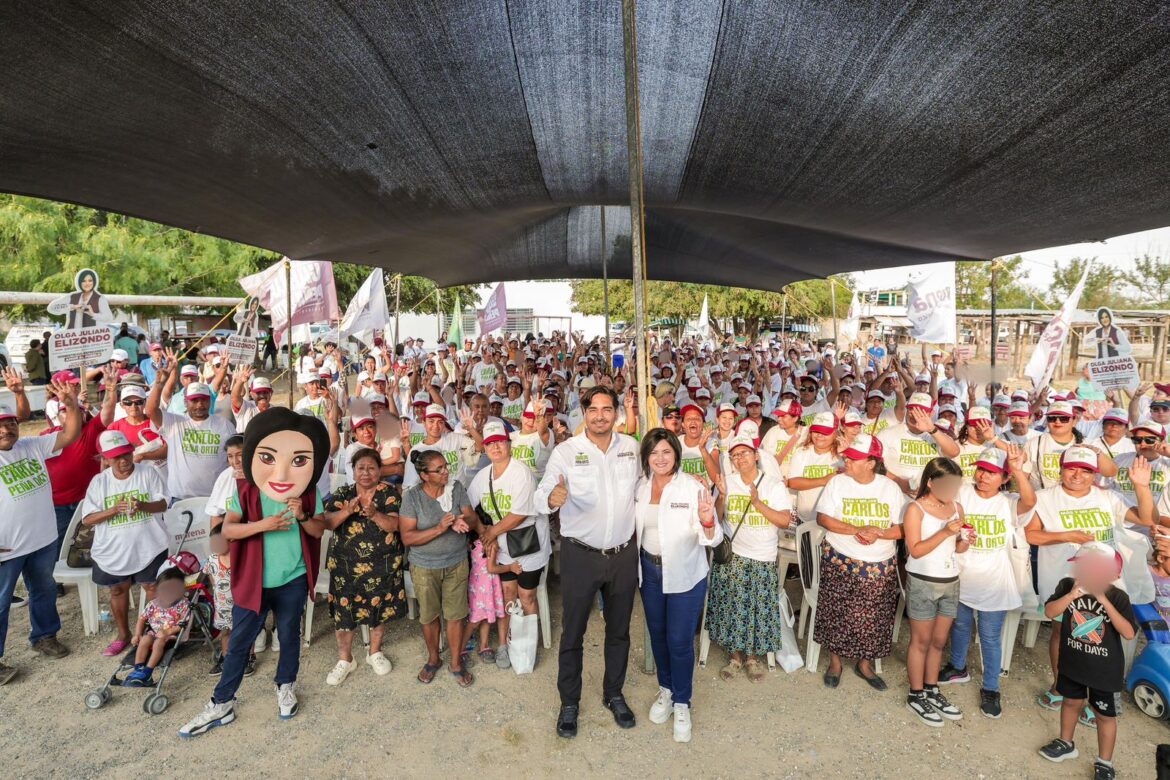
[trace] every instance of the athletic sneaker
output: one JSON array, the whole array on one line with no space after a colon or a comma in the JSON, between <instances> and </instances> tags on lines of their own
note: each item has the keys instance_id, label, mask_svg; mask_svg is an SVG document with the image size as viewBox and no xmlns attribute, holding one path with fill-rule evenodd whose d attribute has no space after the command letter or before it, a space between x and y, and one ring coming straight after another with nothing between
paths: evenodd
<instances>
[{"instance_id":1,"label":"athletic sneaker","mask_svg":"<svg viewBox=\"0 0 1170 780\"><path fill-rule=\"evenodd\" d=\"M938 680L939 684L946 684L965 683L970 681L970 675L967 668L960 669L955 667L948 661L940 671Z\"/></svg>"},{"instance_id":2,"label":"athletic sneaker","mask_svg":"<svg viewBox=\"0 0 1170 780\"><path fill-rule=\"evenodd\" d=\"M275 628L272 633L271 640L269 647L270 651L274 653L280 653L280 642L278 634Z\"/></svg>"},{"instance_id":3,"label":"athletic sneaker","mask_svg":"<svg viewBox=\"0 0 1170 780\"><path fill-rule=\"evenodd\" d=\"M669 720L673 712L674 704L672 698L672 693L668 688L660 687L658 697L652 705L649 712L649 717L652 723L659 724L663 724Z\"/></svg>"},{"instance_id":4,"label":"athletic sneaker","mask_svg":"<svg viewBox=\"0 0 1170 780\"><path fill-rule=\"evenodd\" d=\"M1079 754L1074 744L1057 737L1038 751L1041 756L1053 762L1059 763L1065 760L1078 758Z\"/></svg>"},{"instance_id":5,"label":"athletic sneaker","mask_svg":"<svg viewBox=\"0 0 1170 780\"><path fill-rule=\"evenodd\" d=\"M1001 698L999 691L991 691L981 688L980 693L981 700L980 711L987 717L994 719L1000 718L1002 713Z\"/></svg>"},{"instance_id":6,"label":"athletic sneaker","mask_svg":"<svg viewBox=\"0 0 1170 780\"><path fill-rule=\"evenodd\" d=\"M356 667L356 661L347 661L339 659L334 667L327 676L326 680L326 684L332 686L338 686L353 672Z\"/></svg>"},{"instance_id":7,"label":"athletic sneaker","mask_svg":"<svg viewBox=\"0 0 1170 780\"><path fill-rule=\"evenodd\" d=\"M945 718L952 720L962 720L962 713L957 707L949 702L941 693L938 687L935 687L927 687L924 692L928 702L933 709L940 715Z\"/></svg>"},{"instance_id":8,"label":"athletic sneaker","mask_svg":"<svg viewBox=\"0 0 1170 780\"><path fill-rule=\"evenodd\" d=\"M675 742L682 743L689 743L691 739L692 730L690 714L690 706L686 704L673 704L674 719L673 730L673 738Z\"/></svg>"},{"instance_id":9,"label":"athletic sneaker","mask_svg":"<svg viewBox=\"0 0 1170 780\"><path fill-rule=\"evenodd\" d=\"M297 714L299 707L295 691L295 682L282 684L277 687L277 696L279 712L279 718L282 720L287 720L292 718Z\"/></svg>"},{"instance_id":10,"label":"athletic sneaker","mask_svg":"<svg viewBox=\"0 0 1170 780\"><path fill-rule=\"evenodd\" d=\"M245 665L244 672L244 677L252 676L255 672L256 666L256 658L255 654L251 654Z\"/></svg>"},{"instance_id":11,"label":"athletic sneaker","mask_svg":"<svg viewBox=\"0 0 1170 780\"><path fill-rule=\"evenodd\" d=\"M924 723L929 726L936 727L942 727L944 724L941 716L935 712L924 693L910 693L907 698L907 707Z\"/></svg>"},{"instance_id":12,"label":"athletic sneaker","mask_svg":"<svg viewBox=\"0 0 1170 780\"><path fill-rule=\"evenodd\" d=\"M1103 763L1098 759L1094 765L1094 780L1115 780L1116 775L1115 768L1110 764L1108 765Z\"/></svg>"},{"instance_id":13,"label":"athletic sneaker","mask_svg":"<svg viewBox=\"0 0 1170 780\"><path fill-rule=\"evenodd\" d=\"M253 652L263 652L267 647L267 640L266 631L262 628L258 634L253 646Z\"/></svg>"},{"instance_id":14,"label":"athletic sneaker","mask_svg":"<svg viewBox=\"0 0 1170 780\"><path fill-rule=\"evenodd\" d=\"M19 595L13 594L10 601L10 608L15 608L26 607L29 601L24 597Z\"/></svg>"},{"instance_id":15,"label":"athletic sneaker","mask_svg":"<svg viewBox=\"0 0 1170 780\"><path fill-rule=\"evenodd\" d=\"M495 663L499 669L506 670L510 668L511 666L509 650L507 645L502 645L497 650L495 656Z\"/></svg>"},{"instance_id":16,"label":"athletic sneaker","mask_svg":"<svg viewBox=\"0 0 1170 780\"><path fill-rule=\"evenodd\" d=\"M223 668L223 658L217 656L209 672L209 676L221 676Z\"/></svg>"},{"instance_id":17,"label":"athletic sneaker","mask_svg":"<svg viewBox=\"0 0 1170 780\"><path fill-rule=\"evenodd\" d=\"M221 704L216 704L213 700L209 700L202 712L182 727L179 731L179 737L188 738L200 735L216 727L229 724L235 720L234 706L235 699Z\"/></svg>"}]
</instances>

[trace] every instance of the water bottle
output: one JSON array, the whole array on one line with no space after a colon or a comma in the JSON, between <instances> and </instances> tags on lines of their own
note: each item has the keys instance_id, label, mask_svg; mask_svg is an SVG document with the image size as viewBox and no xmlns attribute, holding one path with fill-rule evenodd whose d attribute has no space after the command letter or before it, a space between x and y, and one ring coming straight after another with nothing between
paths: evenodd
<instances>
[{"instance_id":1,"label":"water bottle","mask_svg":"<svg viewBox=\"0 0 1170 780\"><path fill-rule=\"evenodd\" d=\"M99 613L99 633L112 633L113 629L113 624L112 615L108 607L103 607Z\"/></svg>"}]
</instances>

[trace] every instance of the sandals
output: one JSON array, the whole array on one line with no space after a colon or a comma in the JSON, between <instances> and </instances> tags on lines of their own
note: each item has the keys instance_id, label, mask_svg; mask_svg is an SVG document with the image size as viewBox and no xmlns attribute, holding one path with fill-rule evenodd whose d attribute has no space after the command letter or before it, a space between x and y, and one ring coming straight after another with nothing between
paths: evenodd
<instances>
[{"instance_id":1,"label":"sandals","mask_svg":"<svg viewBox=\"0 0 1170 780\"><path fill-rule=\"evenodd\" d=\"M1079 723L1084 726L1095 730L1097 728L1096 715L1089 705L1085 704L1082 712L1078 718Z\"/></svg>"},{"instance_id":2,"label":"sandals","mask_svg":"<svg viewBox=\"0 0 1170 780\"><path fill-rule=\"evenodd\" d=\"M749 658L746 664L747 675L750 681L754 683L760 683L765 679L766 673L761 663L756 658Z\"/></svg>"},{"instance_id":3,"label":"sandals","mask_svg":"<svg viewBox=\"0 0 1170 780\"><path fill-rule=\"evenodd\" d=\"M482 662L486 665L494 664L496 661L496 653L490 647L486 647L481 649L478 654Z\"/></svg>"},{"instance_id":4,"label":"sandals","mask_svg":"<svg viewBox=\"0 0 1170 780\"><path fill-rule=\"evenodd\" d=\"M432 682L438 670L442 669L442 663L433 665L426 663L419 672L417 678L420 683L427 684Z\"/></svg>"},{"instance_id":5,"label":"sandals","mask_svg":"<svg viewBox=\"0 0 1170 780\"><path fill-rule=\"evenodd\" d=\"M1060 711L1064 697L1050 690L1045 690L1037 699L1037 704L1045 709L1053 711Z\"/></svg>"},{"instance_id":6,"label":"sandals","mask_svg":"<svg viewBox=\"0 0 1170 780\"><path fill-rule=\"evenodd\" d=\"M718 676L725 681L730 681L734 679L743 666L743 663L737 659L731 658L728 663L720 671Z\"/></svg>"},{"instance_id":7,"label":"sandals","mask_svg":"<svg viewBox=\"0 0 1170 780\"><path fill-rule=\"evenodd\" d=\"M449 673L454 677L455 677L460 687L465 688L470 687L474 681L474 677L467 669L463 669L456 671L448 668Z\"/></svg>"}]
</instances>

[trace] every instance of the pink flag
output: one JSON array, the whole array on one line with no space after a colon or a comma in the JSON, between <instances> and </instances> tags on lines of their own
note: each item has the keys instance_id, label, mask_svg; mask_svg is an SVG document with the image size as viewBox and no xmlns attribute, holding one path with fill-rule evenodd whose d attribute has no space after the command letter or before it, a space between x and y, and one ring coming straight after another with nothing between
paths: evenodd
<instances>
[{"instance_id":1,"label":"pink flag","mask_svg":"<svg viewBox=\"0 0 1170 780\"><path fill-rule=\"evenodd\" d=\"M504 284L500 283L493 292L489 299L485 308L479 311L478 320L481 335L489 333L506 325L507 317L507 310Z\"/></svg>"},{"instance_id":2,"label":"pink flag","mask_svg":"<svg viewBox=\"0 0 1170 780\"><path fill-rule=\"evenodd\" d=\"M292 325L326 322L339 319L340 314L337 299L332 264L328 261L289 261L291 265ZM283 343L288 325L287 283L283 260L265 270L240 280L241 287L248 293L258 299L271 318L273 334L277 344Z\"/></svg>"}]
</instances>

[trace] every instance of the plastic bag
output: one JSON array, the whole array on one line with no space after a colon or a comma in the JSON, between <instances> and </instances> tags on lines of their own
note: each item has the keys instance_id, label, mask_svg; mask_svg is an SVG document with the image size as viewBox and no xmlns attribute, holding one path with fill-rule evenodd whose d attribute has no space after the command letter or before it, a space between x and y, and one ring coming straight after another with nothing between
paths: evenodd
<instances>
[{"instance_id":1,"label":"plastic bag","mask_svg":"<svg viewBox=\"0 0 1170 780\"><path fill-rule=\"evenodd\" d=\"M510 616L508 649L511 667L518 675L532 673L535 664L539 629L539 614L524 615L519 600L509 602L507 609Z\"/></svg>"}]
</instances>

